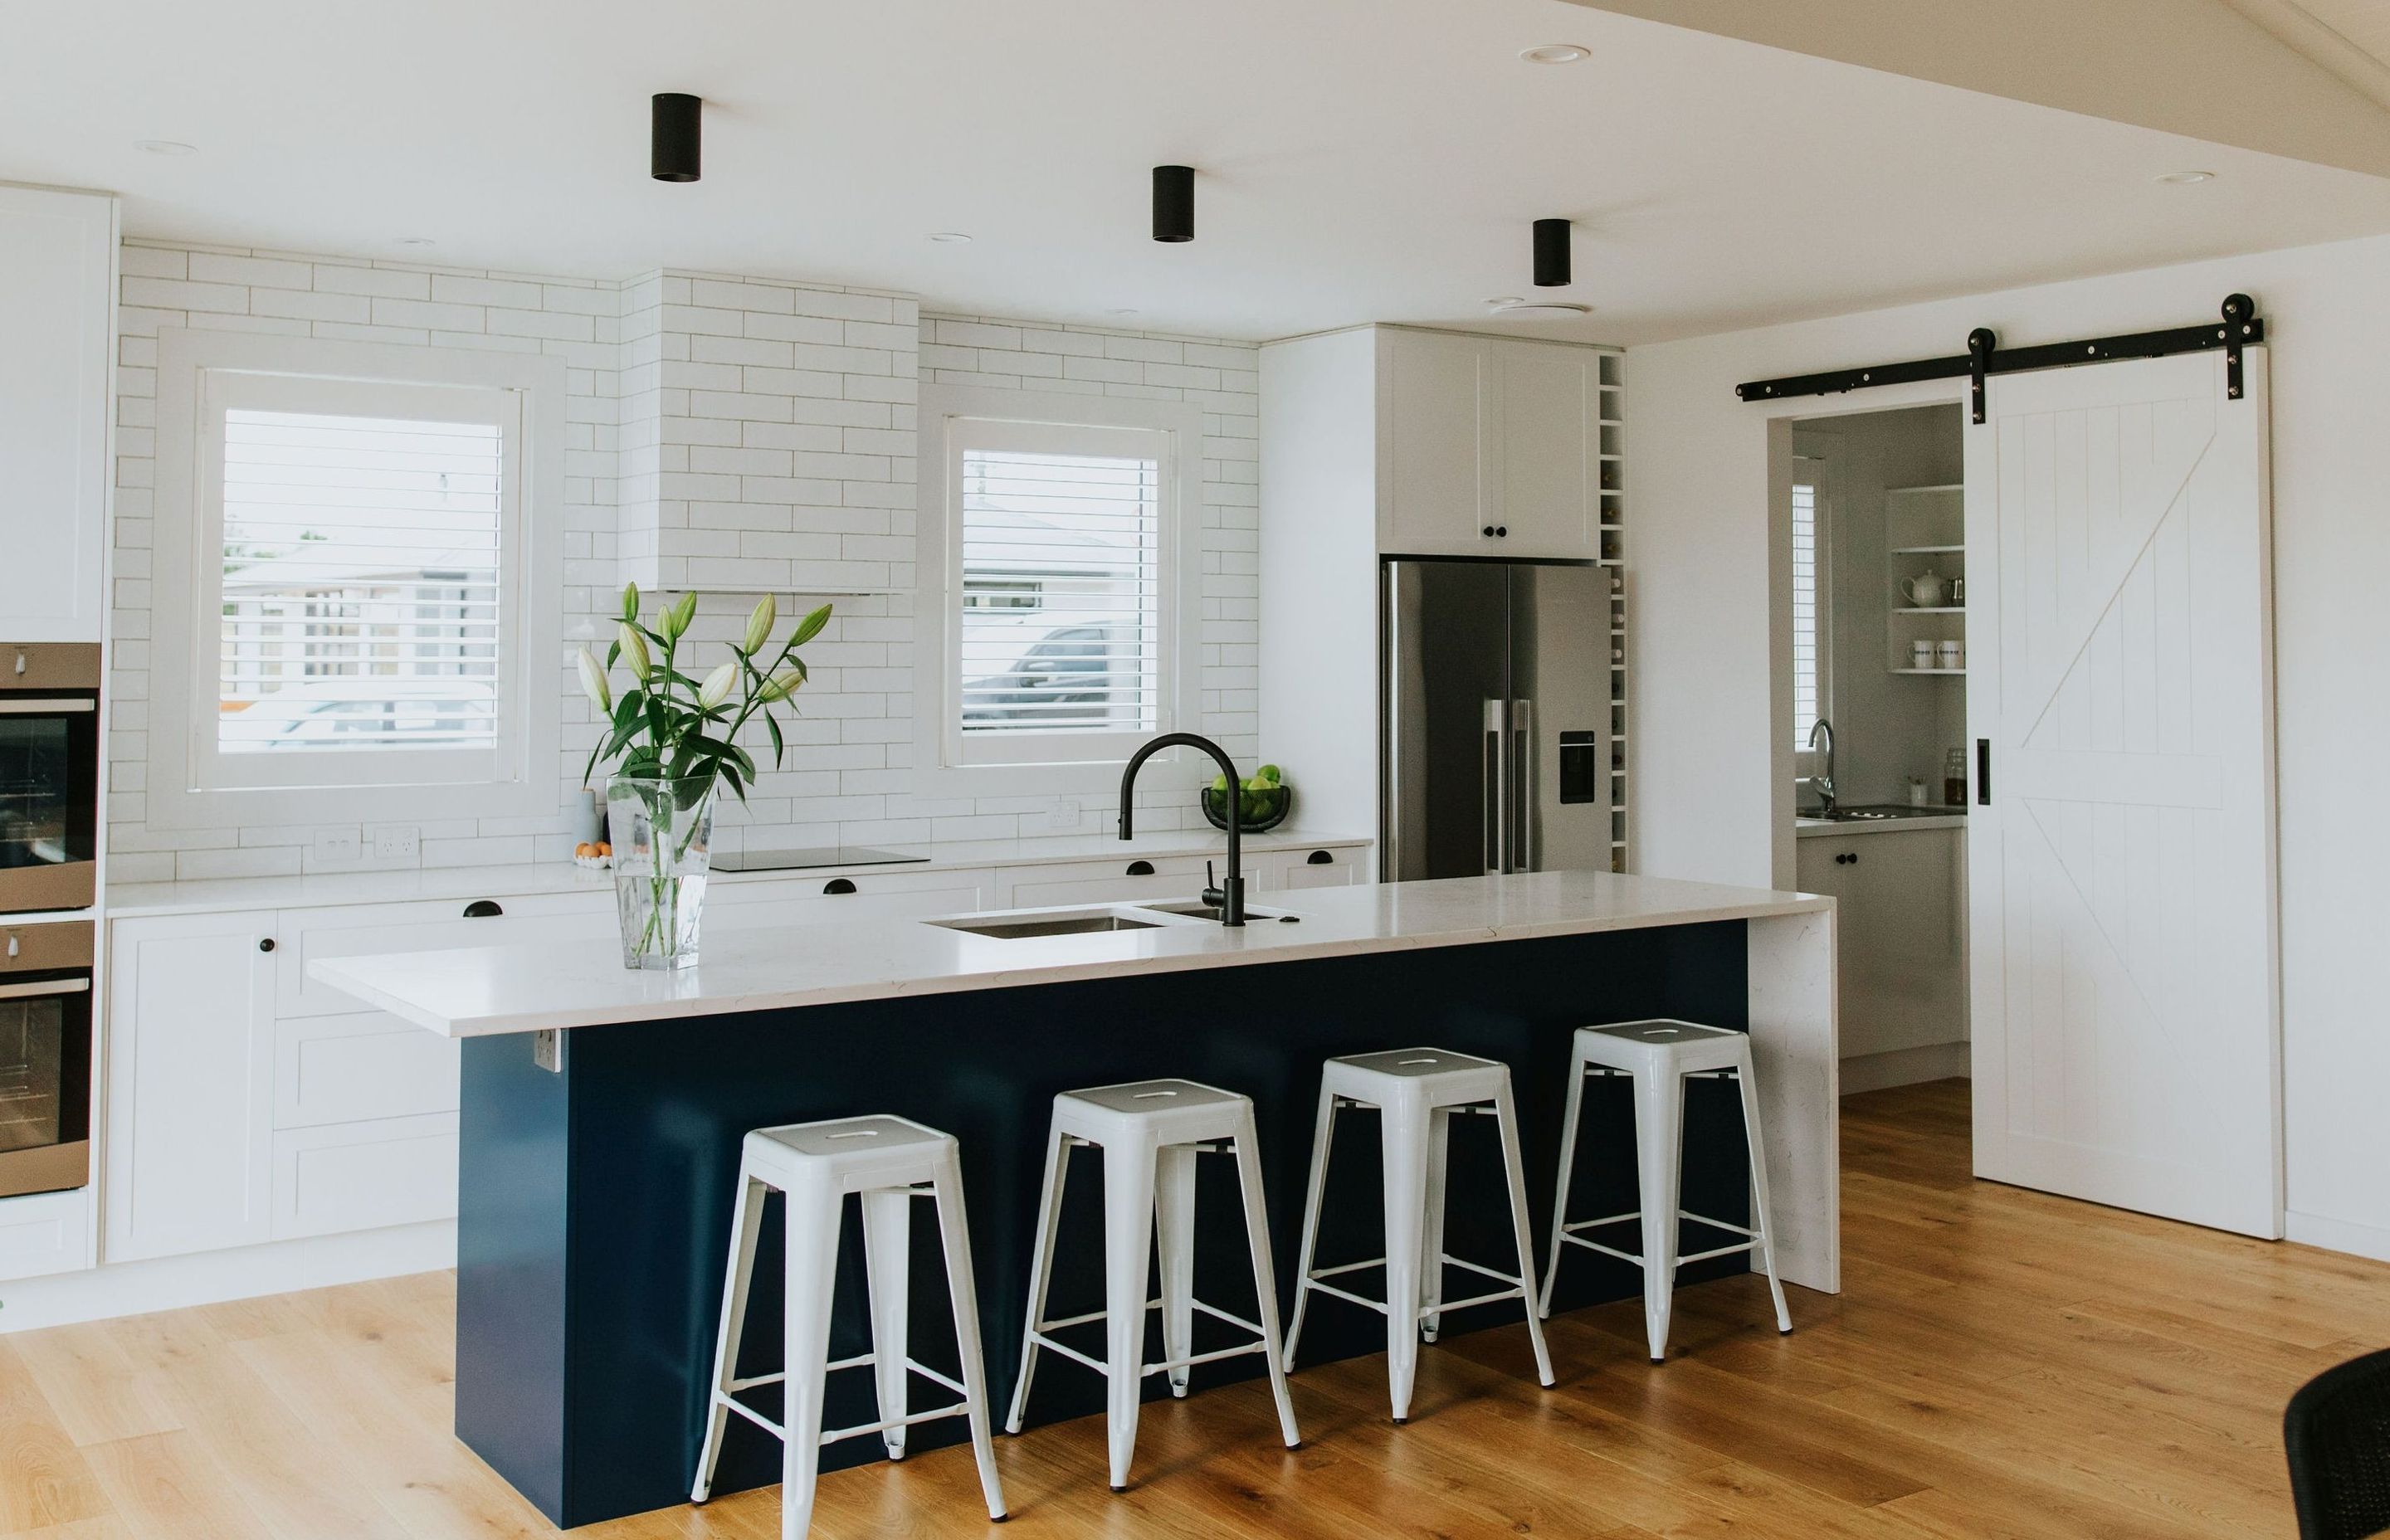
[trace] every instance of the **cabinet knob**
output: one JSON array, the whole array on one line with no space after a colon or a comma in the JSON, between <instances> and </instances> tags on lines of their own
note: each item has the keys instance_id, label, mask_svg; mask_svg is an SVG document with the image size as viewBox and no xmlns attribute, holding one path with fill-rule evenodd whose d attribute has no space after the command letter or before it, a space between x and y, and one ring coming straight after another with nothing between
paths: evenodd
<instances>
[{"instance_id":1,"label":"cabinet knob","mask_svg":"<svg viewBox=\"0 0 2390 1540\"><path fill-rule=\"evenodd\" d=\"M1489 524L1482 528L1482 535L1490 538L1495 536L1497 532L1495 526Z\"/></svg>"},{"instance_id":2,"label":"cabinet knob","mask_svg":"<svg viewBox=\"0 0 2390 1540\"><path fill-rule=\"evenodd\" d=\"M260 940L258 943L258 950L263 953L273 953L276 948L276 943L273 938L267 937Z\"/></svg>"},{"instance_id":3,"label":"cabinet knob","mask_svg":"<svg viewBox=\"0 0 2390 1540\"><path fill-rule=\"evenodd\" d=\"M1155 868L1150 861L1141 859L1131 862L1126 868L1125 875L1135 877L1150 876L1155 874Z\"/></svg>"},{"instance_id":4,"label":"cabinet knob","mask_svg":"<svg viewBox=\"0 0 2390 1540\"><path fill-rule=\"evenodd\" d=\"M857 892L856 884L850 879L837 878L826 882L823 892L827 895L842 895L852 894Z\"/></svg>"},{"instance_id":5,"label":"cabinet knob","mask_svg":"<svg viewBox=\"0 0 2390 1540\"><path fill-rule=\"evenodd\" d=\"M1507 538L1507 526L1495 526L1493 533L1498 538Z\"/></svg>"},{"instance_id":6,"label":"cabinet knob","mask_svg":"<svg viewBox=\"0 0 2390 1540\"><path fill-rule=\"evenodd\" d=\"M503 917L503 910L500 905L494 901L484 899L470 902L463 908L463 918L475 918Z\"/></svg>"}]
</instances>

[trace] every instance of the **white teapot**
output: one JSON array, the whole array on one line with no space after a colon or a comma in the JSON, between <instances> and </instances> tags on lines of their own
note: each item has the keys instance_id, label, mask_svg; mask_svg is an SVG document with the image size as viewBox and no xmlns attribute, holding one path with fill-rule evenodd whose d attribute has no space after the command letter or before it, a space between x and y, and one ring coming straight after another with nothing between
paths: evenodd
<instances>
[{"instance_id":1,"label":"white teapot","mask_svg":"<svg viewBox=\"0 0 2390 1540\"><path fill-rule=\"evenodd\" d=\"M1945 606L1947 589L1945 579L1931 570L1902 582L1899 586L1911 606L1920 609L1934 609Z\"/></svg>"}]
</instances>

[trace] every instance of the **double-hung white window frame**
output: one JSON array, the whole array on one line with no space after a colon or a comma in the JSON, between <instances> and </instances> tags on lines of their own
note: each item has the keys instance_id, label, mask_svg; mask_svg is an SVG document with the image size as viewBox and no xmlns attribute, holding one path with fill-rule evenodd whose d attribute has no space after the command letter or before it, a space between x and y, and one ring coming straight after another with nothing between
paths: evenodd
<instances>
[{"instance_id":1,"label":"double-hung white window frame","mask_svg":"<svg viewBox=\"0 0 2390 1540\"><path fill-rule=\"evenodd\" d=\"M1116 789L1122 765L1136 748L1154 734L1194 729L1200 717L1201 642L1201 558L1202 413L1190 403L950 386L925 386L921 391L918 537L920 583L916 690L916 770L922 795L949 798L1093 794ZM966 735L961 725L962 506L962 457L970 449L993 449L1155 459L1159 467L1158 676L1153 725L1149 729Z\"/></svg>"},{"instance_id":2,"label":"double-hung white window frame","mask_svg":"<svg viewBox=\"0 0 2390 1540\"><path fill-rule=\"evenodd\" d=\"M152 663L146 822L159 828L537 816L557 811L564 780L559 750L561 549L565 372L562 361L541 356L167 327L159 337L158 470L153 510ZM494 424L501 433L496 735L487 747L221 752L218 740L223 576L225 413L237 409Z\"/></svg>"}]
</instances>

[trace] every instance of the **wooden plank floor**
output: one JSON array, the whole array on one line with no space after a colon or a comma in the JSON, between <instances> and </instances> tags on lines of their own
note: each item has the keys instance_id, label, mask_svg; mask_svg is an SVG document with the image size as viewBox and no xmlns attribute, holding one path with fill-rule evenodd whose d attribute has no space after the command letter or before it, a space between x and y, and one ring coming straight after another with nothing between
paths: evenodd
<instances>
[{"instance_id":1,"label":"wooden plank floor","mask_svg":"<svg viewBox=\"0 0 2390 1540\"><path fill-rule=\"evenodd\" d=\"M1532 1383L1523 1332L1499 1328L1425 1350L1412 1423L1388 1425L1380 1359L1304 1369L1293 1381L1307 1445L1284 1452L1258 1384L1147 1406L1134 1491L1109 1495L1098 1418L997 1442L1014 1521L989 1532L966 1450L950 1449L824 1478L814 1534L837 1536L2101 1536L2105 1538L2293 1534L2278 1431L2282 1402L2309 1373L2390 1341L2390 1267L2301 1247L2260 1243L1971 1180L1962 1081L1852 1097L1844 1112L1845 1294L1792 1293L1796 1332L1777 1337L1756 1279L1704 1285L1679 1293L1675 1359L1657 1368L1644 1361L1638 1308L1612 1305L1552 1322L1555 1391ZM65 1540L459 1540L555 1533L449 1435L452 1278L436 1274L0 1338L0 1533ZM777 1536L776 1490L580 1530L590 1540Z\"/></svg>"}]
</instances>

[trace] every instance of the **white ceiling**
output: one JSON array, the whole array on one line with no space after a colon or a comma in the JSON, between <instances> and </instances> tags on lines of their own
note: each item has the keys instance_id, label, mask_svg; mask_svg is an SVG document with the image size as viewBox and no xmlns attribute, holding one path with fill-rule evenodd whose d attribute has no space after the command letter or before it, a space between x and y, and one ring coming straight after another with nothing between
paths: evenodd
<instances>
[{"instance_id":1,"label":"white ceiling","mask_svg":"<svg viewBox=\"0 0 2390 1540\"><path fill-rule=\"evenodd\" d=\"M1549 0L720 0L701 6L617 0L0 0L0 177L120 189L129 234L615 277L662 264L911 289L939 307L1262 338L1373 319L1473 323L1488 296L1528 293L1528 221L1553 213L1577 219L1575 299L1597 314L1541 332L1626 342L2178 260L2390 231L2390 180L2100 120ZM705 180L666 186L646 177L647 95L682 89L707 96ZM1199 239L1171 248L1146 239L1147 167L1161 160L1199 167ZM1595 58L1565 68L1521 64L1518 49L1554 39L1587 45ZM2157 186L2155 173L2191 167L2220 173L2200 186ZM136 139L186 140L201 152L172 159L135 150ZM941 230L970 231L968 246L928 242Z\"/></svg>"}]
</instances>

